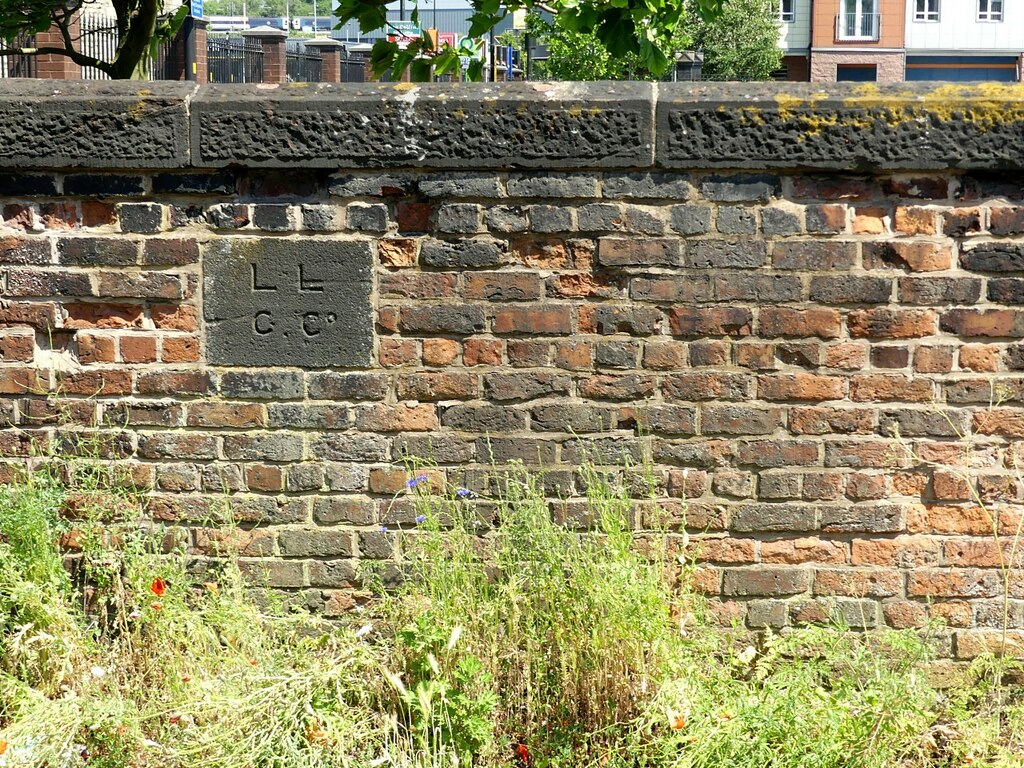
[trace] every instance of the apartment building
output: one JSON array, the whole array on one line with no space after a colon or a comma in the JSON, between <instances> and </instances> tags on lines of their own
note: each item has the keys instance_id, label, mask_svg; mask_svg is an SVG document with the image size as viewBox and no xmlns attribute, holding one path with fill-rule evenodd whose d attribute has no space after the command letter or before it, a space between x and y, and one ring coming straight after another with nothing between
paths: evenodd
<instances>
[{"instance_id":1,"label":"apartment building","mask_svg":"<svg viewBox=\"0 0 1024 768\"><path fill-rule=\"evenodd\" d=\"M1020 80L1024 63L1024 0L779 0L780 44L783 49L786 80L888 82L934 80L961 82L994 81L1011 82Z\"/></svg>"}]
</instances>

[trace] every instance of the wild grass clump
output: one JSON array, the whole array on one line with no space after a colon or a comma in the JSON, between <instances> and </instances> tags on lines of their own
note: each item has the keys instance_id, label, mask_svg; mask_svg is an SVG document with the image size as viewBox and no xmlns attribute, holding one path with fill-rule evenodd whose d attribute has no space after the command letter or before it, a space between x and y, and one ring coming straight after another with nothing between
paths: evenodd
<instances>
[{"instance_id":1,"label":"wild grass clump","mask_svg":"<svg viewBox=\"0 0 1024 768\"><path fill-rule=\"evenodd\" d=\"M475 673L448 685L481 704L471 721L488 709L490 734L474 739L481 754L496 762L525 749L536 764L595 760L620 739L660 684L683 643L678 620L692 596L675 588L667 574L674 570L664 551L639 555L629 521L633 506L627 495L596 471L588 471L587 517L595 530L585 533L554 522L537 477L519 468L501 479L501 493L487 506L457 495L447 499L424 492L416 497L422 523L404 542L411 569L410 581L389 603L389 621L399 627L396 646L408 689L445 676L453 665L471 665ZM481 518L483 509L493 513L493 519Z\"/></svg>"},{"instance_id":2,"label":"wild grass clump","mask_svg":"<svg viewBox=\"0 0 1024 768\"><path fill-rule=\"evenodd\" d=\"M112 488L68 488L46 473L0 490L0 740L3 765L48 768L68 766L218 766L348 766L372 741L371 717L361 703L369 649L346 634L297 614L267 612L257 605L231 557L193 576L196 564L180 549L165 550L166 537L139 527L138 499ZM70 546L78 553L66 564L64 548Z\"/></svg>"}]
</instances>

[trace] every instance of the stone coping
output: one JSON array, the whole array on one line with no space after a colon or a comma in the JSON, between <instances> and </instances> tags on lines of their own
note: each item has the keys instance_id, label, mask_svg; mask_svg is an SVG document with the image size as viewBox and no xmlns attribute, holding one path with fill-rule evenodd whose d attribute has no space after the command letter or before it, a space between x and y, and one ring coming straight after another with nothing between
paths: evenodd
<instances>
[{"instance_id":1,"label":"stone coping","mask_svg":"<svg viewBox=\"0 0 1024 768\"><path fill-rule=\"evenodd\" d=\"M554 83L204 85L177 83L11 80L0 80L0 167L52 169L129 169L253 167L282 168L600 169L609 168L831 170L835 171L1024 169L1024 85L732 83L640 83L634 82Z\"/></svg>"}]
</instances>

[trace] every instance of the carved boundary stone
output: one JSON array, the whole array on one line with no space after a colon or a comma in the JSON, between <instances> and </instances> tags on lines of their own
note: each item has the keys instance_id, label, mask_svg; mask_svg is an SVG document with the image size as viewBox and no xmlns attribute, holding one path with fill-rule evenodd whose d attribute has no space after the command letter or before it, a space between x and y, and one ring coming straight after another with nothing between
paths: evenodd
<instances>
[{"instance_id":1,"label":"carved boundary stone","mask_svg":"<svg viewBox=\"0 0 1024 768\"><path fill-rule=\"evenodd\" d=\"M204 315L207 322L207 357L212 364L317 367L357 367L370 365L373 342L371 298L372 278L372 252L367 241L256 239L226 239L210 245L204 256Z\"/></svg>"}]
</instances>

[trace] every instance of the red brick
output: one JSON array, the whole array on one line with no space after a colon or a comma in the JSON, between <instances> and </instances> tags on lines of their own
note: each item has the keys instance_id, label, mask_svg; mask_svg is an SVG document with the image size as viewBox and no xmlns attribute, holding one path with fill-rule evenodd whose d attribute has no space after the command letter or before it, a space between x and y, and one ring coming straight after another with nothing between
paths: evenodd
<instances>
[{"instance_id":1,"label":"red brick","mask_svg":"<svg viewBox=\"0 0 1024 768\"><path fill-rule=\"evenodd\" d=\"M382 404L363 407L356 413L356 422L357 428L364 431L385 432L414 432L435 430L439 428L436 406L430 404L410 405L402 403L394 405Z\"/></svg>"},{"instance_id":2,"label":"red brick","mask_svg":"<svg viewBox=\"0 0 1024 768\"><path fill-rule=\"evenodd\" d=\"M951 539L947 538L943 546L946 563L951 566L962 567L1004 568L1014 564L1013 557L1020 555L1015 552L1014 541L1000 540L1001 547L991 538Z\"/></svg>"},{"instance_id":3,"label":"red brick","mask_svg":"<svg viewBox=\"0 0 1024 768\"><path fill-rule=\"evenodd\" d=\"M402 298L421 299L453 297L456 293L457 276L449 273L430 273L407 271L403 272L379 274L379 287L380 295L389 298Z\"/></svg>"},{"instance_id":4,"label":"red brick","mask_svg":"<svg viewBox=\"0 0 1024 768\"><path fill-rule=\"evenodd\" d=\"M104 370L91 369L73 373L62 373L59 377L58 385L61 392L70 395L99 396L122 395L130 394L132 390L131 374L127 371L121 370Z\"/></svg>"},{"instance_id":5,"label":"red brick","mask_svg":"<svg viewBox=\"0 0 1024 768\"><path fill-rule=\"evenodd\" d=\"M891 268L902 269L914 272L926 272L948 270L953 266L953 256L951 247L947 244L938 244L928 242L898 240L864 245L864 269L882 269Z\"/></svg>"},{"instance_id":6,"label":"red brick","mask_svg":"<svg viewBox=\"0 0 1024 768\"><path fill-rule=\"evenodd\" d=\"M121 360L126 363L150 363L157 361L157 340L155 335L142 334L121 335L119 344Z\"/></svg>"},{"instance_id":7,"label":"red brick","mask_svg":"<svg viewBox=\"0 0 1024 768\"><path fill-rule=\"evenodd\" d=\"M408 400L431 401L470 399L476 397L479 384L479 375L457 372L421 372L401 376L398 381L397 391L399 399Z\"/></svg>"},{"instance_id":8,"label":"red brick","mask_svg":"<svg viewBox=\"0 0 1024 768\"><path fill-rule=\"evenodd\" d=\"M245 474L247 487L251 491L277 492L283 489L284 481L284 471L282 467L259 464L247 465Z\"/></svg>"},{"instance_id":9,"label":"red brick","mask_svg":"<svg viewBox=\"0 0 1024 768\"><path fill-rule=\"evenodd\" d=\"M651 342L644 345L643 362L644 367L653 370L673 370L686 366L687 348L686 343L676 342Z\"/></svg>"},{"instance_id":10,"label":"red brick","mask_svg":"<svg viewBox=\"0 0 1024 768\"><path fill-rule=\"evenodd\" d=\"M895 210L894 227L897 233L911 235L934 235L937 231L935 210L924 207L914 206L897 206Z\"/></svg>"},{"instance_id":11,"label":"red brick","mask_svg":"<svg viewBox=\"0 0 1024 768\"><path fill-rule=\"evenodd\" d=\"M510 246L510 257L517 263L541 269L556 269L568 267L572 262L569 251L564 240L534 240L514 240Z\"/></svg>"},{"instance_id":12,"label":"red brick","mask_svg":"<svg viewBox=\"0 0 1024 768\"><path fill-rule=\"evenodd\" d=\"M101 303L77 303L65 304L64 309L67 315L63 325L67 328L99 328L108 329L141 327L143 323L143 310L142 305Z\"/></svg>"},{"instance_id":13,"label":"red brick","mask_svg":"<svg viewBox=\"0 0 1024 768\"><path fill-rule=\"evenodd\" d=\"M431 228L431 219L433 211L432 205L428 203L398 202L396 209L396 216L399 231L405 233L422 233L429 232Z\"/></svg>"},{"instance_id":14,"label":"red brick","mask_svg":"<svg viewBox=\"0 0 1024 768\"><path fill-rule=\"evenodd\" d=\"M741 539L730 537L715 537L709 536L695 539L691 541L694 557L701 562L732 564L748 564L756 561L756 544L753 540Z\"/></svg>"},{"instance_id":15,"label":"red brick","mask_svg":"<svg viewBox=\"0 0 1024 768\"><path fill-rule=\"evenodd\" d=\"M431 491L440 493L445 487L445 477L444 472L439 470L419 469L412 471L406 468L392 467L374 467L369 470L369 489L371 493L393 495L406 491L409 487L409 481L417 477L426 477L425 487ZM425 484L417 482L417 487Z\"/></svg>"},{"instance_id":16,"label":"red brick","mask_svg":"<svg viewBox=\"0 0 1024 768\"><path fill-rule=\"evenodd\" d=\"M181 363L198 362L200 358L200 346L198 338L190 336L164 336L162 342L161 360L166 363Z\"/></svg>"},{"instance_id":17,"label":"red brick","mask_svg":"<svg viewBox=\"0 0 1024 768\"><path fill-rule=\"evenodd\" d=\"M117 347L117 339L113 336L81 332L74 335L78 345L78 353L79 359L83 364L102 363L111 363L116 361Z\"/></svg>"},{"instance_id":18,"label":"red brick","mask_svg":"<svg viewBox=\"0 0 1024 768\"><path fill-rule=\"evenodd\" d=\"M847 558L845 545L840 542L819 539L814 537L795 538L776 541L766 541L761 544L761 561L765 563L785 563L792 564L811 563L845 564Z\"/></svg>"},{"instance_id":19,"label":"red brick","mask_svg":"<svg viewBox=\"0 0 1024 768\"><path fill-rule=\"evenodd\" d=\"M47 372L27 367L1 367L0 372L0 394L8 394L21 395L33 393L46 393L49 388L49 377Z\"/></svg>"},{"instance_id":20,"label":"red brick","mask_svg":"<svg viewBox=\"0 0 1024 768\"><path fill-rule=\"evenodd\" d=\"M416 364L420 361L418 343L414 340L385 338L380 340L379 355L379 363L385 367L397 367Z\"/></svg>"},{"instance_id":21,"label":"red brick","mask_svg":"<svg viewBox=\"0 0 1024 768\"><path fill-rule=\"evenodd\" d=\"M824 339L835 339L841 334L841 321L838 311L826 308L802 310L774 307L762 307L759 314L758 323L759 336L768 337L788 336L793 337L807 337L814 336Z\"/></svg>"},{"instance_id":22,"label":"red brick","mask_svg":"<svg viewBox=\"0 0 1024 768\"><path fill-rule=\"evenodd\" d=\"M859 402L872 401L895 402L928 402L934 399L931 381L924 379L909 379L899 375L879 374L868 374L853 377L850 382L850 399Z\"/></svg>"},{"instance_id":23,"label":"red brick","mask_svg":"<svg viewBox=\"0 0 1024 768\"><path fill-rule=\"evenodd\" d=\"M567 298L612 298L621 296L623 292L623 279L614 275L583 273L556 274L547 280L547 294L552 297Z\"/></svg>"},{"instance_id":24,"label":"red brick","mask_svg":"<svg viewBox=\"0 0 1024 768\"><path fill-rule=\"evenodd\" d=\"M467 273L464 277L463 297L470 299L497 301L521 301L534 300L540 297L541 278L535 273L525 272L480 272L476 273Z\"/></svg>"},{"instance_id":25,"label":"red brick","mask_svg":"<svg viewBox=\"0 0 1024 768\"><path fill-rule=\"evenodd\" d=\"M1009 310L983 310L955 309L942 313L939 324L944 331L967 337L1024 337L1024 312Z\"/></svg>"},{"instance_id":26,"label":"red brick","mask_svg":"<svg viewBox=\"0 0 1024 768\"><path fill-rule=\"evenodd\" d=\"M115 210L114 205L94 200L86 200L81 202L82 225L86 227L97 227L111 225L115 224Z\"/></svg>"},{"instance_id":27,"label":"red brick","mask_svg":"<svg viewBox=\"0 0 1024 768\"><path fill-rule=\"evenodd\" d=\"M31 230L33 227L33 222L32 209L28 206L16 204L11 204L3 206L2 215L3 223L9 227L23 230Z\"/></svg>"},{"instance_id":28,"label":"red brick","mask_svg":"<svg viewBox=\"0 0 1024 768\"><path fill-rule=\"evenodd\" d=\"M975 505L964 506L946 505L915 506L908 515L907 530L912 533L937 534L988 535L994 532L995 526L992 514L983 507Z\"/></svg>"},{"instance_id":29,"label":"red brick","mask_svg":"<svg viewBox=\"0 0 1024 768\"><path fill-rule=\"evenodd\" d=\"M916 628L924 625L927 619L927 609L924 604L906 600L895 600L883 603L882 607L885 624L894 629L905 629Z\"/></svg>"},{"instance_id":30,"label":"red brick","mask_svg":"<svg viewBox=\"0 0 1024 768\"><path fill-rule=\"evenodd\" d=\"M959 354L959 364L961 369L982 372L993 372L998 370L999 348L992 345L978 344L965 344L960 347Z\"/></svg>"},{"instance_id":31,"label":"red brick","mask_svg":"<svg viewBox=\"0 0 1024 768\"><path fill-rule=\"evenodd\" d=\"M422 343L423 347L422 355L423 363L430 366L441 367L450 365L460 357L460 346L457 341L449 339L425 339Z\"/></svg>"},{"instance_id":32,"label":"red brick","mask_svg":"<svg viewBox=\"0 0 1024 768\"><path fill-rule=\"evenodd\" d=\"M77 225L78 215L76 206L72 203L45 203L40 206L39 213L43 226L48 229L74 229Z\"/></svg>"},{"instance_id":33,"label":"red brick","mask_svg":"<svg viewBox=\"0 0 1024 768\"><path fill-rule=\"evenodd\" d=\"M816 401L842 399L844 395L844 382L843 378L803 373L789 374L766 375L758 377L758 392L761 399L772 400Z\"/></svg>"},{"instance_id":34,"label":"red brick","mask_svg":"<svg viewBox=\"0 0 1024 768\"><path fill-rule=\"evenodd\" d=\"M194 305L182 304L151 304L150 309L151 317L156 328L163 330L176 330L190 332L195 332L198 328L198 311Z\"/></svg>"},{"instance_id":35,"label":"red brick","mask_svg":"<svg viewBox=\"0 0 1024 768\"><path fill-rule=\"evenodd\" d=\"M872 207L854 208L854 213L852 223L852 232L855 234L885 234L887 229L885 220L888 214L885 208Z\"/></svg>"},{"instance_id":36,"label":"red brick","mask_svg":"<svg viewBox=\"0 0 1024 768\"><path fill-rule=\"evenodd\" d=\"M928 600L928 611L931 618L940 620L950 627L967 627L973 624L973 611L970 603L965 601L953 600L934 601ZM965 647L958 636L957 645L957 653L962 656ZM977 630L970 635L977 635Z\"/></svg>"},{"instance_id":37,"label":"red brick","mask_svg":"<svg viewBox=\"0 0 1024 768\"><path fill-rule=\"evenodd\" d=\"M650 396L655 392L656 384L653 377L633 374L619 376L613 375L603 375L591 376L582 382L580 388L580 395L586 398L600 400L641 400Z\"/></svg>"},{"instance_id":38,"label":"red brick","mask_svg":"<svg viewBox=\"0 0 1024 768\"><path fill-rule=\"evenodd\" d=\"M212 374L208 371L202 370L182 370L164 371L140 371L138 378L138 390L139 394L162 395L193 395L212 394L216 388Z\"/></svg>"},{"instance_id":39,"label":"red brick","mask_svg":"<svg viewBox=\"0 0 1024 768\"><path fill-rule=\"evenodd\" d=\"M247 403L215 402L197 402L188 404L187 423L191 427L214 428L260 428L266 426L266 416L262 405Z\"/></svg>"},{"instance_id":40,"label":"red brick","mask_svg":"<svg viewBox=\"0 0 1024 768\"><path fill-rule=\"evenodd\" d=\"M913 361L914 370L923 373L949 373L952 369L956 348L951 346L922 346L915 349Z\"/></svg>"},{"instance_id":41,"label":"red brick","mask_svg":"<svg viewBox=\"0 0 1024 768\"><path fill-rule=\"evenodd\" d=\"M929 310L909 310L863 309L851 311L847 318L847 326L851 336L862 338L901 339L922 337L936 334L936 314Z\"/></svg>"},{"instance_id":42,"label":"red brick","mask_svg":"<svg viewBox=\"0 0 1024 768\"><path fill-rule=\"evenodd\" d=\"M868 346L862 342L843 342L836 344L825 346L825 359L824 363L826 367L844 370L859 370L867 366L868 356Z\"/></svg>"},{"instance_id":43,"label":"red brick","mask_svg":"<svg viewBox=\"0 0 1024 768\"><path fill-rule=\"evenodd\" d=\"M415 239L396 238L394 239L382 239L377 242L378 257L382 266L393 267L408 267L416 265L418 245Z\"/></svg>"},{"instance_id":44,"label":"red brick","mask_svg":"<svg viewBox=\"0 0 1024 768\"><path fill-rule=\"evenodd\" d=\"M891 539L854 539L852 543L852 555L851 560L854 565L871 565L907 568L935 565L939 564L941 553L940 541L929 537L901 535Z\"/></svg>"},{"instance_id":45,"label":"red brick","mask_svg":"<svg viewBox=\"0 0 1024 768\"><path fill-rule=\"evenodd\" d=\"M504 334L518 333L536 335L567 335L573 333L571 308L564 306L536 306L500 309L494 313L493 333Z\"/></svg>"},{"instance_id":46,"label":"red brick","mask_svg":"<svg viewBox=\"0 0 1024 768\"><path fill-rule=\"evenodd\" d=\"M5 301L0 303L0 328L15 326L30 326L42 330L55 328L56 324L56 307L53 303L47 302Z\"/></svg>"},{"instance_id":47,"label":"red brick","mask_svg":"<svg viewBox=\"0 0 1024 768\"><path fill-rule=\"evenodd\" d=\"M502 341L495 339L472 338L465 341L463 345L463 363L467 366L485 365L496 366L502 364L502 351L503 345Z\"/></svg>"},{"instance_id":48,"label":"red brick","mask_svg":"<svg viewBox=\"0 0 1024 768\"><path fill-rule=\"evenodd\" d=\"M884 475L860 473L853 473L847 478L846 495L853 500L874 500L886 497L886 484Z\"/></svg>"},{"instance_id":49,"label":"red brick","mask_svg":"<svg viewBox=\"0 0 1024 768\"><path fill-rule=\"evenodd\" d=\"M903 578L899 571L876 568L845 568L843 569L820 569L815 572L814 585L814 594L826 596L873 597L886 597L900 594L902 590Z\"/></svg>"},{"instance_id":50,"label":"red brick","mask_svg":"<svg viewBox=\"0 0 1024 768\"><path fill-rule=\"evenodd\" d=\"M1001 577L999 572L995 570L963 569L915 569L908 574L907 589L908 596L927 597L995 597L1001 593Z\"/></svg>"},{"instance_id":51,"label":"red brick","mask_svg":"<svg viewBox=\"0 0 1024 768\"><path fill-rule=\"evenodd\" d=\"M0 362L32 362L34 358L35 346L35 332L28 328L15 328L11 329L0 330Z\"/></svg>"},{"instance_id":52,"label":"red brick","mask_svg":"<svg viewBox=\"0 0 1024 768\"><path fill-rule=\"evenodd\" d=\"M750 336L753 316L750 309L731 307L695 308L691 307L674 307L667 312L672 335L683 336Z\"/></svg>"},{"instance_id":53,"label":"red brick","mask_svg":"<svg viewBox=\"0 0 1024 768\"><path fill-rule=\"evenodd\" d=\"M591 343L586 341L576 341L558 341L552 346L553 362L557 367L567 370L590 370L593 366L593 352Z\"/></svg>"},{"instance_id":54,"label":"red brick","mask_svg":"<svg viewBox=\"0 0 1024 768\"><path fill-rule=\"evenodd\" d=\"M972 498L971 488L966 479L959 474L943 470L936 470L933 475L932 482L932 492L935 499L941 501L966 501Z\"/></svg>"}]
</instances>

